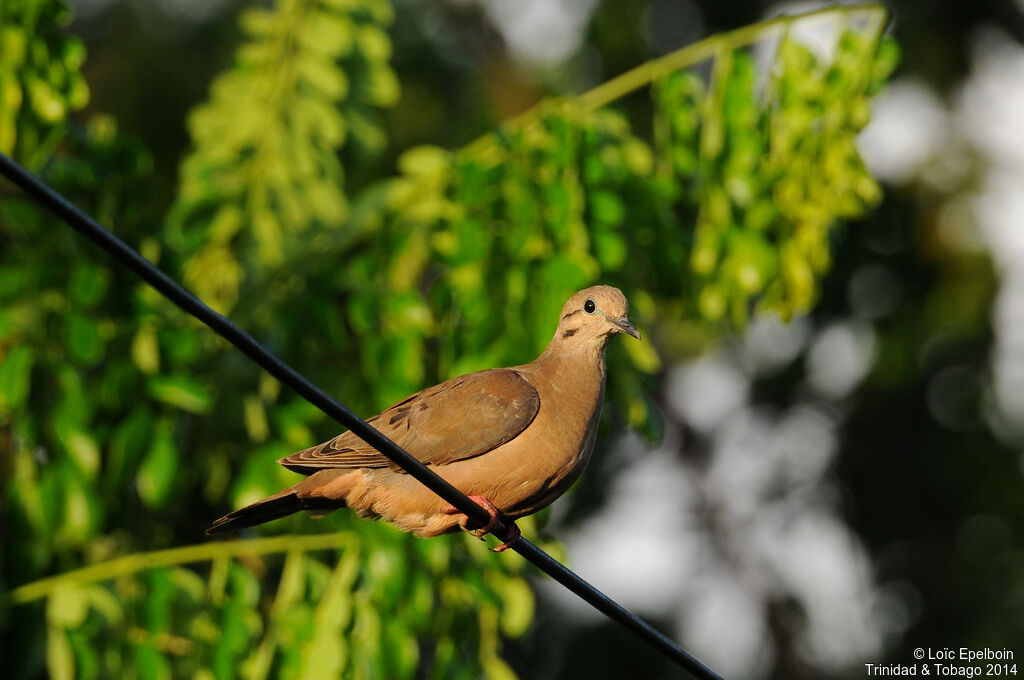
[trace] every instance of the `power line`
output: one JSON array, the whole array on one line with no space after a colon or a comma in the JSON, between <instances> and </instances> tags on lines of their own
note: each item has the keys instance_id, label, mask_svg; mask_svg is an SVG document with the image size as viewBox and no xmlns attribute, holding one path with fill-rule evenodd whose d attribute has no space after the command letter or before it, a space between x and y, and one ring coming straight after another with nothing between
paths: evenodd
<instances>
[{"instance_id":1,"label":"power line","mask_svg":"<svg viewBox=\"0 0 1024 680\"><path fill-rule=\"evenodd\" d=\"M5 154L0 153L0 172L43 207L121 262L184 311L198 319L241 351L270 374L371 445L461 512L483 525L491 519L484 509L384 435L262 346L251 336L225 317L212 309L97 222ZM579 597L650 644L671 660L701 680L723 680L719 675L659 631L614 601L525 538L519 537L510 547ZM499 523L493 533L504 541L511 538L508 524L499 515Z\"/></svg>"}]
</instances>

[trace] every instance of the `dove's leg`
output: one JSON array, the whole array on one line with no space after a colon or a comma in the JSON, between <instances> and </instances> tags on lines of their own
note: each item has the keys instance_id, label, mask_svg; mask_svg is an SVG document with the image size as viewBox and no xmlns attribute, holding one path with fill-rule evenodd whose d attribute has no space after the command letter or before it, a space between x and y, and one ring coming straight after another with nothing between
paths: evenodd
<instances>
[{"instance_id":1,"label":"dove's leg","mask_svg":"<svg viewBox=\"0 0 1024 680\"><path fill-rule=\"evenodd\" d=\"M446 514L459 514L459 525L462 530L472 534L481 540L485 540L485 535L492 532L498 525L500 512L486 497L474 495L468 497L482 507L488 514L490 518L487 524L476 529L469 529L467 525L469 521L469 517L453 506L449 506L445 511ZM516 524L510 520L505 520L510 530L510 536L509 540L491 549L492 552L501 552L507 549L522 535Z\"/></svg>"}]
</instances>

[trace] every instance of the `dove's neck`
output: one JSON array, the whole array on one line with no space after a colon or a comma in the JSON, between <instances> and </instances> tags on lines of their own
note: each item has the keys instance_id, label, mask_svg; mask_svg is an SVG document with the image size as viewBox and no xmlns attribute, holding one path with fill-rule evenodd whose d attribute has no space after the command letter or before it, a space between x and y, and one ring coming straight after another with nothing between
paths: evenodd
<instances>
[{"instance_id":1,"label":"dove's neck","mask_svg":"<svg viewBox=\"0 0 1024 680\"><path fill-rule=\"evenodd\" d=\"M604 381L605 371L605 338L593 338L589 340L572 338L564 338L557 335L533 364L560 382L576 382L581 387L593 387L599 390Z\"/></svg>"}]
</instances>

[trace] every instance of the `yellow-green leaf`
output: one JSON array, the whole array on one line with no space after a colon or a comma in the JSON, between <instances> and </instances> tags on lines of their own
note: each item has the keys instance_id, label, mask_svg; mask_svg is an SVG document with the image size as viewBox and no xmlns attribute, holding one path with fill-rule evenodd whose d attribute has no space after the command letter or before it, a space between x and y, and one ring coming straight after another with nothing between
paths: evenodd
<instances>
[{"instance_id":1,"label":"yellow-green leaf","mask_svg":"<svg viewBox=\"0 0 1024 680\"><path fill-rule=\"evenodd\" d=\"M213 396L209 389L197 381L184 375L170 376L154 375L147 381L147 388L149 395L160 401L193 413L204 414L209 412L213 405Z\"/></svg>"},{"instance_id":2,"label":"yellow-green leaf","mask_svg":"<svg viewBox=\"0 0 1024 680\"><path fill-rule=\"evenodd\" d=\"M131 348L132 360L140 371L148 375L154 374L159 370L160 361L159 345L156 330L151 326L142 324L136 332Z\"/></svg>"},{"instance_id":3,"label":"yellow-green leaf","mask_svg":"<svg viewBox=\"0 0 1024 680\"><path fill-rule=\"evenodd\" d=\"M0 413L8 413L20 407L28 396L30 383L29 379L33 361L33 352L28 346L22 345L6 351L4 355L0 356Z\"/></svg>"},{"instance_id":4,"label":"yellow-green leaf","mask_svg":"<svg viewBox=\"0 0 1024 680\"><path fill-rule=\"evenodd\" d=\"M162 507L169 498L176 482L180 463L178 453L168 426L159 428L149 450L138 471L136 478L136 487L144 504L153 509Z\"/></svg>"},{"instance_id":5,"label":"yellow-green leaf","mask_svg":"<svg viewBox=\"0 0 1024 680\"><path fill-rule=\"evenodd\" d=\"M73 652L64 629L56 626L50 626L47 630L46 667L51 680L75 680L75 668Z\"/></svg>"}]
</instances>

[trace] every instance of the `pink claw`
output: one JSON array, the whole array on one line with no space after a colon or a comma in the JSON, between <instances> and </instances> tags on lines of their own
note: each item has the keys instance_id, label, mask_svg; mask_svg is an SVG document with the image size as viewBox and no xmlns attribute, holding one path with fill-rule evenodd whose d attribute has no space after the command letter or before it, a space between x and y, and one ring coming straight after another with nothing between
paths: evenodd
<instances>
[{"instance_id":1,"label":"pink claw","mask_svg":"<svg viewBox=\"0 0 1024 680\"><path fill-rule=\"evenodd\" d=\"M445 514L457 514L461 515L458 522L461 529L475 536L481 540L485 540L485 535L492 532L498 526L500 511L485 497L477 495L472 495L468 497L482 507L489 515L489 521L485 525L475 529L469 529L467 525L469 521L469 517L450 504L445 510ZM505 522L509 528L510 538L505 542L491 549L492 552L502 552L509 548L521 536L521 532L516 524L511 521Z\"/></svg>"}]
</instances>

